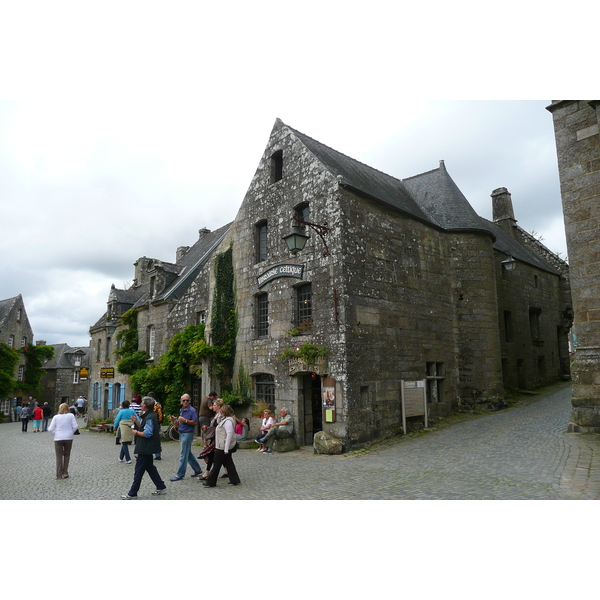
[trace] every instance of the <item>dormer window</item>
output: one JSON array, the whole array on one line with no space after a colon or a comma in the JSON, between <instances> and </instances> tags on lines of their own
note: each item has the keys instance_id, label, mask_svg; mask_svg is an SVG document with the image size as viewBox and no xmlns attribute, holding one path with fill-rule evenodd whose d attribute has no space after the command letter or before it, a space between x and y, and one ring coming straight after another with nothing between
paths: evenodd
<instances>
[{"instance_id":1,"label":"dormer window","mask_svg":"<svg viewBox=\"0 0 600 600\"><path fill-rule=\"evenodd\" d=\"M275 183L281 180L283 176L283 150L279 150L271 156L271 171L270 182Z\"/></svg>"}]
</instances>

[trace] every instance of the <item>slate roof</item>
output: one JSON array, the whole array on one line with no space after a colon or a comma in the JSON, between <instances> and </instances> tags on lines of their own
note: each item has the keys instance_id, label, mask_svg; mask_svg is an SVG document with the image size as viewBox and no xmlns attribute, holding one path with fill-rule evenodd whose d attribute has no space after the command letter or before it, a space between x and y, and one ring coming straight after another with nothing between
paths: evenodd
<instances>
[{"instance_id":1,"label":"slate roof","mask_svg":"<svg viewBox=\"0 0 600 600\"><path fill-rule=\"evenodd\" d=\"M495 236L494 249L523 262L527 263L541 269L555 274L560 275L560 272L547 263L499 226L492 222L482 218L481 220L492 234Z\"/></svg>"},{"instance_id":2,"label":"slate roof","mask_svg":"<svg viewBox=\"0 0 600 600\"><path fill-rule=\"evenodd\" d=\"M430 222L429 218L418 205L405 188L402 181L366 165L339 152L293 129L288 127L328 170L337 177L341 177L341 184L375 199L390 205L422 221Z\"/></svg>"},{"instance_id":3,"label":"slate roof","mask_svg":"<svg viewBox=\"0 0 600 600\"><path fill-rule=\"evenodd\" d=\"M19 298L18 296L8 299L0 300L0 331L1 331L5 320L6 320L15 304Z\"/></svg>"},{"instance_id":4,"label":"slate roof","mask_svg":"<svg viewBox=\"0 0 600 600\"><path fill-rule=\"evenodd\" d=\"M71 347L65 343L64 343L50 345L55 348L55 354L54 358L47 360L43 365L43 369L57 369L61 368L68 369L73 369L73 365L69 360L67 355L80 350L86 355L84 356L89 358L89 354L91 350L90 347Z\"/></svg>"},{"instance_id":5,"label":"slate roof","mask_svg":"<svg viewBox=\"0 0 600 600\"><path fill-rule=\"evenodd\" d=\"M448 173L442 160L439 168L401 180L385 174L328 147L289 126L285 125L332 174L341 179L340 184L359 193L393 207L419 220L446 231L471 231L489 234L494 241L492 246L497 250L516 259L550 272L558 274L559 272L497 225L479 216Z\"/></svg>"}]
</instances>

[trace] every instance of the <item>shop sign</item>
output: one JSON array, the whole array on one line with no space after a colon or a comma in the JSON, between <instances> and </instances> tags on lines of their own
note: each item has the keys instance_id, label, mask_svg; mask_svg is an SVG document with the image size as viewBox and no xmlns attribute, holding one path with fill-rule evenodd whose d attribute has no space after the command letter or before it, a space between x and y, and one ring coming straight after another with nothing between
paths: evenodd
<instances>
[{"instance_id":1,"label":"shop sign","mask_svg":"<svg viewBox=\"0 0 600 600\"><path fill-rule=\"evenodd\" d=\"M112 368L101 368L100 371L100 377L103 378L114 378L114 367Z\"/></svg>"},{"instance_id":2,"label":"shop sign","mask_svg":"<svg viewBox=\"0 0 600 600\"><path fill-rule=\"evenodd\" d=\"M281 264L283 265L278 265L269 269L257 277L258 286L259 288L275 278L282 277L292 277L302 279L304 265L288 264Z\"/></svg>"},{"instance_id":3,"label":"shop sign","mask_svg":"<svg viewBox=\"0 0 600 600\"><path fill-rule=\"evenodd\" d=\"M80 380L86 380L88 377L89 373L87 368L81 368L80 371Z\"/></svg>"}]
</instances>

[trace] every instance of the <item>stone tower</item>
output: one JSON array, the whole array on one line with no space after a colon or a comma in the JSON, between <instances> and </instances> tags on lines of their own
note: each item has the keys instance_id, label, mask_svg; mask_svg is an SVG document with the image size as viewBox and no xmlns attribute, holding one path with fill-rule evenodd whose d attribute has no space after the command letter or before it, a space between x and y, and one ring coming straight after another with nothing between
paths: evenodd
<instances>
[{"instance_id":1,"label":"stone tower","mask_svg":"<svg viewBox=\"0 0 600 600\"><path fill-rule=\"evenodd\" d=\"M591 432L600 432L600 142L599 127L600 101L556 100L548 108L553 116L565 226L571 278L571 286L574 309L574 332L575 356L572 364L573 392L570 431Z\"/></svg>"}]
</instances>

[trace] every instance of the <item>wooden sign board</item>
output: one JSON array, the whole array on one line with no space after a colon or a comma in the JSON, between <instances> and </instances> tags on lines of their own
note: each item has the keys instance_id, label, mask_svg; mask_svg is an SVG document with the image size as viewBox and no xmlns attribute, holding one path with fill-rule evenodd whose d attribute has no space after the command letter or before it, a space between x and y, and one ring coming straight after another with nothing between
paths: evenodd
<instances>
[{"instance_id":1,"label":"wooden sign board","mask_svg":"<svg viewBox=\"0 0 600 600\"><path fill-rule=\"evenodd\" d=\"M420 416L424 416L424 423L426 428L428 426L427 415L426 380L409 381L403 380L401 384L402 418L404 432L406 435L406 419L409 417Z\"/></svg>"}]
</instances>

